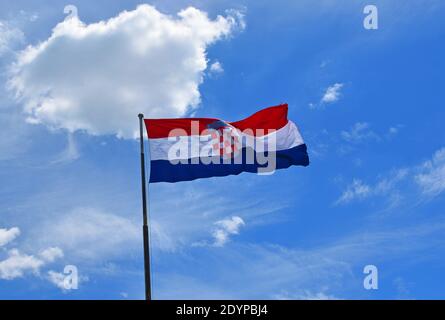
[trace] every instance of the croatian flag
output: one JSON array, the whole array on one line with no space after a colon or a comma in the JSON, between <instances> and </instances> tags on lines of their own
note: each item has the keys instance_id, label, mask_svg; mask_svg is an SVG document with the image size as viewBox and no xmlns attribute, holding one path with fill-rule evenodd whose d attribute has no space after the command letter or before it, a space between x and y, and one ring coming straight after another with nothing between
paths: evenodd
<instances>
[{"instance_id":1,"label":"croatian flag","mask_svg":"<svg viewBox=\"0 0 445 320\"><path fill-rule=\"evenodd\" d=\"M287 119L288 105L284 104L277 106L266 108L243 120L235 122L227 122L223 120L210 118L149 119L144 119L149 140L150 154L150 183L161 182L173 182L188 181L203 178L237 175L243 172L249 172L265 175L274 173L278 169L284 169L293 166L309 166L309 160L306 146L296 125L291 121Z\"/></svg>"}]
</instances>

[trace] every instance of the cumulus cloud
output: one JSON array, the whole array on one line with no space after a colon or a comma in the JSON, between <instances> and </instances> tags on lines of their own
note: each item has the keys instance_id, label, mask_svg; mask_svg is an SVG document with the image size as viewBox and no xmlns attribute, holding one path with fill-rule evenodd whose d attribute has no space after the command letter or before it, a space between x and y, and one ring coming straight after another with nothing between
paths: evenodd
<instances>
[{"instance_id":1,"label":"cumulus cloud","mask_svg":"<svg viewBox=\"0 0 445 320\"><path fill-rule=\"evenodd\" d=\"M7 257L0 261L0 279L7 280L12 280L16 278L22 277L28 272L38 274L41 268L47 264L53 262L64 255L61 249L56 247L52 247L42 250L38 256L21 253L17 248L10 249L7 253ZM20 230L16 227L8 230L6 229L0 229L0 246L3 246L15 239L20 234Z\"/></svg>"},{"instance_id":2,"label":"cumulus cloud","mask_svg":"<svg viewBox=\"0 0 445 320\"><path fill-rule=\"evenodd\" d=\"M216 61L211 64L209 69L210 73L215 75L223 73L224 71L223 67L219 61Z\"/></svg>"},{"instance_id":3,"label":"cumulus cloud","mask_svg":"<svg viewBox=\"0 0 445 320\"><path fill-rule=\"evenodd\" d=\"M137 114L143 112L147 118L182 116L199 104L200 100L199 86L202 82L204 72L207 68L206 48L217 40L230 36L236 30L243 27L242 16L233 12L224 17L220 16L213 20L204 12L191 7L181 11L175 16L165 15L149 5L142 5L131 11L125 11L110 20L89 24L83 23L76 17L63 21L56 26L48 39L21 52L15 64L11 66L9 87L19 101L23 103L28 122L44 124L51 128L64 128L71 132L82 130L94 135L111 134L126 138L134 137L137 130Z\"/></svg>"},{"instance_id":4,"label":"cumulus cloud","mask_svg":"<svg viewBox=\"0 0 445 320\"><path fill-rule=\"evenodd\" d=\"M53 284L57 287L62 290L66 290L65 281L66 275L65 275L61 273L50 270L47 274L47 279Z\"/></svg>"},{"instance_id":5,"label":"cumulus cloud","mask_svg":"<svg viewBox=\"0 0 445 320\"><path fill-rule=\"evenodd\" d=\"M53 270L49 270L47 273L45 278L51 283L64 292L67 292L67 290L74 289L72 285L70 278L66 277L71 273L67 273L57 272ZM89 281L89 278L86 276L81 276L77 275L77 284Z\"/></svg>"},{"instance_id":6,"label":"cumulus cloud","mask_svg":"<svg viewBox=\"0 0 445 320\"><path fill-rule=\"evenodd\" d=\"M10 229L0 229L0 247L1 247L12 241L18 236L20 235L20 229L15 227Z\"/></svg>"},{"instance_id":7,"label":"cumulus cloud","mask_svg":"<svg viewBox=\"0 0 445 320\"><path fill-rule=\"evenodd\" d=\"M41 260L32 255L22 254L17 249L13 249L8 252L8 257L4 260L0 261L0 279L11 280L23 276L25 272L29 272L38 273L39 269L44 265L44 261Z\"/></svg>"},{"instance_id":8,"label":"cumulus cloud","mask_svg":"<svg viewBox=\"0 0 445 320\"><path fill-rule=\"evenodd\" d=\"M435 152L431 160L427 161L421 166L420 171L415 177L416 182L421 188L423 195L430 197L435 197L442 193L445 189L445 148L441 148Z\"/></svg>"},{"instance_id":9,"label":"cumulus cloud","mask_svg":"<svg viewBox=\"0 0 445 320\"><path fill-rule=\"evenodd\" d=\"M214 244L216 246L222 246L228 242L230 235L234 235L238 234L241 227L245 225L245 223L242 218L238 217L239 216L234 216L233 218L220 220L214 224L218 227L214 230L213 235L215 241Z\"/></svg>"},{"instance_id":10,"label":"cumulus cloud","mask_svg":"<svg viewBox=\"0 0 445 320\"><path fill-rule=\"evenodd\" d=\"M341 83L335 83L327 88L319 102L314 103L314 102L309 103L309 108L312 109L323 109L326 104L330 104L335 102L338 101L341 95L341 90L345 84Z\"/></svg>"},{"instance_id":11,"label":"cumulus cloud","mask_svg":"<svg viewBox=\"0 0 445 320\"><path fill-rule=\"evenodd\" d=\"M340 83L336 83L327 88L321 100L322 103L332 103L338 101L338 100L340 97L341 92L340 92L344 85L345 84Z\"/></svg>"}]
</instances>

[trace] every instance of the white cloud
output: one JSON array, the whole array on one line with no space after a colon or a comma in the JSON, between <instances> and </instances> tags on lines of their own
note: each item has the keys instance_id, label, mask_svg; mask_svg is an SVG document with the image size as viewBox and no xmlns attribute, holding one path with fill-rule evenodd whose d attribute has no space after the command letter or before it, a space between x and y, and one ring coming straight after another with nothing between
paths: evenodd
<instances>
[{"instance_id":1,"label":"white cloud","mask_svg":"<svg viewBox=\"0 0 445 320\"><path fill-rule=\"evenodd\" d=\"M10 88L23 103L29 122L44 124L51 128L63 128L70 131L83 130L93 135L114 134L120 137L133 138L137 131L137 114L142 112L147 117L167 117L182 116L200 103L199 85L203 82L203 73L207 67L206 50L209 45L222 38L230 36L235 29L243 27L242 15L234 13L226 17L219 16L214 20L209 19L206 13L191 7L179 12L177 17L163 14L150 5L141 5L136 10L123 12L111 19L87 25L75 18L65 20L57 25L48 39L37 45L29 47L20 54L18 60L11 68Z\"/></svg>"},{"instance_id":2,"label":"white cloud","mask_svg":"<svg viewBox=\"0 0 445 320\"><path fill-rule=\"evenodd\" d=\"M67 143L65 148L56 158L56 159L52 161L52 164L57 164L70 162L76 160L80 157L80 153L73 133L68 133L67 136Z\"/></svg>"},{"instance_id":3,"label":"white cloud","mask_svg":"<svg viewBox=\"0 0 445 320\"><path fill-rule=\"evenodd\" d=\"M350 143L360 143L369 140L380 141L384 138L389 140L393 137L398 134L403 125L392 126L388 128L386 132L377 133L371 129L371 125L366 122L357 122L348 130L342 130L341 135L342 139Z\"/></svg>"},{"instance_id":4,"label":"white cloud","mask_svg":"<svg viewBox=\"0 0 445 320\"><path fill-rule=\"evenodd\" d=\"M65 290L65 277L67 276L61 273L50 270L47 274L47 279L53 284L57 287L62 290Z\"/></svg>"},{"instance_id":5,"label":"white cloud","mask_svg":"<svg viewBox=\"0 0 445 320\"><path fill-rule=\"evenodd\" d=\"M15 227L10 229L0 229L0 247L1 247L12 241L18 236L20 235L20 229Z\"/></svg>"},{"instance_id":6,"label":"white cloud","mask_svg":"<svg viewBox=\"0 0 445 320\"><path fill-rule=\"evenodd\" d=\"M409 198L415 202L420 200L427 201L432 199L442 194L445 190L445 148L440 148L432 155L431 160L426 161L420 165L416 165L409 167L392 170L384 175L380 175L375 184L367 184L359 179L353 179L352 183L348 185L340 197L336 200L335 204L345 204L355 200L362 200L371 197L377 196L386 197L389 201L390 208L400 204L403 198ZM412 190L413 185L420 188L420 192Z\"/></svg>"},{"instance_id":7,"label":"white cloud","mask_svg":"<svg viewBox=\"0 0 445 320\"><path fill-rule=\"evenodd\" d=\"M6 259L0 261L0 279L7 280L12 280L16 278L23 277L25 273L30 272L35 274L39 273L41 268L47 264L54 262L58 258L62 257L63 253L61 249L54 247L43 250L38 257L33 255L23 254L19 250L15 248L8 251Z\"/></svg>"},{"instance_id":8,"label":"white cloud","mask_svg":"<svg viewBox=\"0 0 445 320\"><path fill-rule=\"evenodd\" d=\"M329 295L323 292L313 293L309 291L304 291L306 292L302 295L298 297L301 300L337 300L339 299L331 295Z\"/></svg>"},{"instance_id":9,"label":"white cloud","mask_svg":"<svg viewBox=\"0 0 445 320\"><path fill-rule=\"evenodd\" d=\"M304 290L301 294L291 294L288 292L283 292L274 296L274 299L283 300L339 300L339 299L331 295L329 295L324 292L320 292L314 293L308 290Z\"/></svg>"},{"instance_id":10,"label":"white cloud","mask_svg":"<svg viewBox=\"0 0 445 320\"><path fill-rule=\"evenodd\" d=\"M348 203L355 199L360 198L358 199L363 199L369 196L371 192L371 187L365 184L360 180L358 179L354 179L352 183L348 185L346 189L341 196L336 202L336 204L339 204Z\"/></svg>"},{"instance_id":11,"label":"white cloud","mask_svg":"<svg viewBox=\"0 0 445 320\"><path fill-rule=\"evenodd\" d=\"M344 85L345 84L340 83L336 83L327 88L321 100L322 103L332 103L338 101L340 97L340 92Z\"/></svg>"},{"instance_id":12,"label":"white cloud","mask_svg":"<svg viewBox=\"0 0 445 320\"><path fill-rule=\"evenodd\" d=\"M242 218L238 217L239 216L234 216L233 218L220 220L215 223L218 227L213 233L213 236L215 240L214 245L217 246L224 246L228 242L230 235L234 235L238 234L241 227L245 225L245 223Z\"/></svg>"},{"instance_id":13,"label":"white cloud","mask_svg":"<svg viewBox=\"0 0 445 320\"><path fill-rule=\"evenodd\" d=\"M258 199L247 199L246 194L250 192L253 177L245 178L240 177L243 181L242 187L238 187L236 193L228 194L222 194L216 191L219 181L211 179L193 182L193 189L188 183L156 186L151 193L157 200L150 203L152 242L154 249L171 252L188 247L213 246L215 241L213 235L214 231L222 228L214 223L231 217L230 213L235 212L246 221L250 221L254 225L259 225L286 218L281 215L283 209L289 206L289 199L281 194L268 194L269 198L278 197L280 201L270 202L266 198ZM188 223L178 223L185 215ZM172 197L171 194L181 194L181 197Z\"/></svg>"},{"instance_id":14,"label":"white cloud","mask_svg":"<svg viewBox=\"0 0 445 320\"><path fill-rule=\"evenodd\" d=\"M399 128L397 127L391 127L388 129L388 133L391 135L397 134L399 132Z\"/></svg>"},{"instance_id":15,"label":"white cloud","mask_svg":"<svg viewBox=\"0 0 445 320\"><path fill-rule=\"evenodd\" d=\"M409 173L409 169L404 168L400 168L402 169L394 170L386 177L381 178L378 182L373 189L374 189L374 194L387 194L393 190L399 182L403 180L408 177Z\"/></svg>"},{"instance_id":16,"label":"white cloud","mask_svg":"<svg viewBox=\"0 0 445 320\"><path fill-rule=\"evenodd\" d=\"M19 15L20 18L26 20L24 21L34 22L38 20L39 18L39 14L35 12L29 12L24 10L20 10Z\"/></svg>"},{"instance_id":17,"label":"white cloud","mask_svg":"<svg viewBox=\"0 0 445 320\"><path fill-rule=\"evenodd\" d=\"M0 56L12 50L15 44L20 43L24 41L24 36L23 32L19 29L10 25L8 22L2 21L0 19Z\"/></svg>"},{"instance_id":18,"label":"white cloud","mask_svg":"<svg viewBox=\"0 0 445 320\"><path fill-rule=\"evenodd\" d=\"M431 160L427 161L421 166L420 170L421 172L415 176L415 180L417 184L421 187L423 195L430 197L435 197L442 193L445 189L445 148L441 148L435 152Z\"/></svg>"},{"instance_id":19,"label":"white cloud","mask_svg":"<svg viewBox=\"0 0 445 320\"><path fill-rule=\"evenodd\" d=\"M49 221L40 227L45 232L33 236L39 238L39 245L43 245L54 244L61 248L74 259L94 259L109 258L115 256L122 256L123 253L130 253L139 243L142 234L139 226L126 218L111 214L92 208L78 208L61 216L60 218Z\"/></svg>"},{"instance_id":20,"label":"white cloud","mask_svg":"<svg viewBox=\"0 0 445 320\"><path fill-rule=\"evenodd\" d=\"M7 257L0 261L0 279L7 280L12 280L16 278L22 277L28 272L38 274L41 268L47 264L53 262L57 259L63 256L63 251L59 248L55 247L51 247L41 251L38 256L21 253L17 248L10 249L7 253ZM0 247L4 246L12 241L20 235L20 230L16 227L9 229L0 229Z\"/></svg>"},{"instance_id":21,"label":"white cloud","mask_svg":"<svg viewBox=\"0 0 445 320\"><path fill-rule=\"evenodd\" d=\"M17 158L27 153L27 148L34 143L29 126L23 121L23 115L17 110L12 109L9 105L9 101L2 99L2 94L0 91L0 127L3 134L0 135L0 161L9 161Z\"/></svg>"},{"instance_id":22,"label":"white cloud","mask_svg":"<svg viewBox=\"0 0 445 320\"><path fill-rule=\"evenodd\" d=\"M47 262L53 262L57 259L63 257L63 252L60 248L56 247L51 247L44 250L39 254L42 259Z\"/></svg>"},{"instance_id":23,"label":"white cloud","mask_svg":"<svg viewBox=\"0 0 445 320\"><path fill-rule=\"evenodd\" d=\"M343 131L341 132L341 136L345 141L354 143L358 143L363 141L372 139L374 140L378 140L380 139L378 135L373 131L370 129L370 125L368 123L364 122L356 122L349 131Z\"/></svg>"},{"instance_id":24,"label":"white cloud","mask_svg":"<svg viewBox=\"0 0 445 320\"><path fill-rule=\"evenodd\" d=\"M60 273L62 272L57 272L53 270L49 270L47 273L45 278L50 282L60 289L64 292L67 292L67 285L65 282L67 278L68 274ZM78 276L77 283L78 284L89 281L89 277L87 276Z\"/></svg>"},{"instance_id":25,"label":"white cloud","mask_svg":"<svg viewBox=\"0 0 445 320\"><path fill-rule=\"evenodd\" d=\"M213 250L209 247L205 253L206 260L210 263L205 267L209 274L202 282L202 268L191 269L178 271L185 259L190 259L190 255L178 259L177 265L171 266L172 260L161 262L160 268L158 293L160 299L278 299L337 299L357 296L356 290L360 287L363 279L362 268L371 261L378 265L392 259L409 256L427 256L445 247L445 238L440 236L445 229L445 221L437 220L427 224L418 223L408 227L400 227L388 226L382 229L368 226L364 229L334 241L330 238L314 247L303 244L299 247L289 248L277 245L242 244L238 243L223 250ZM204 256L200 248L198 258Z\"/></svg>"},{"instance_id":26,"label":"white cloud","mask_svg":"<svg viewBox=\"0 0 445 320\"><path fill-rule=\"evenodd\" d=\"M210 66L210 74L220 74L224 72L224 70L220 62L218 61L214 61Z\"/></svg>"},{"instance_id":27,"label":"white cloud","mask_svg":"<svg viewBox=\"0 0 445 320\"><path fill-rule=\"evenodd\" d=\"M25 272L29 272L38 273L39 269L44 265L44 261L41 260L31 255L21 254L17 249L13 249L8 252L8 257L4 260L0 261L0 279L11 280L23 276Z\"/></svg>"},{"instance_id":28,"label":"white cloud","mask_svg":"<svg viewBox=\"0 0 445 320\"><path fill-rule=\"evenodd\" d=\"M403 168L402 169L394 170L385 176L379 178L375 185L370 185L366 184L359 179L354 179L351 184L348 185L343 193L335 203L336 205L349 203L355 200L362 200L374 196L384 196L388 197L392 206L397 204L401 197L397 188L398 184L409 176L409 169Z\"/></svg>"},{"instance_id":29,"label":"white cloud","mask_svg":"<svg viewBox=\"0 0 445 320\"><path fill-rule=\"evenodd\" d=\"M327 88L319 102L315 103L311 102L310 104L309 102L309 108L314 110L317 109L323 109L326 104L334 103L334 102L338 101L341 95L341 90L344 86L344 84L342 83L335 83Z\"/></svg>"}]
</instances>

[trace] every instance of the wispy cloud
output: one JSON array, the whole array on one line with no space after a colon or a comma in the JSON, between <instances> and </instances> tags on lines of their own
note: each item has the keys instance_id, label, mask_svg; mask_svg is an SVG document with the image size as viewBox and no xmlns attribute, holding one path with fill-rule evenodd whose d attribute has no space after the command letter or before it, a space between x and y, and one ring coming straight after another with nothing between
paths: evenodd
<instances>
[{"instance_id":1,"label":"wispy cloud","mask_svg":"<svg viewBox=\"0 0 445 320\"><path fill-rule=\"evenodd\" d=\"M355 122L349 130L345 130L341 131L340 135L343 140L349 143L353 144L357 144L362 143L368 141L381 141L385 139L389 140L398 134L403 127L402 125L397 125L389 127L386 131L375 132L371 127L371 124L367 122Z\"/></svg>"},{"instance_id":2,"label":"wispy cloud","mask_svg":"<svg viewBox=\"0 0 445 320\"><path fill-rule=\"evenodd\" d=\"M397 187L399 183L409 177L409 169L403 168L402 169L394 170L387 174L386 176L379 178L377 182L373 185L365 184L361 179L353 179L352 183L350 183L342 194L335 202L336 205L347 204L353 201L362 200L371 197L380 196L387 197L391 201L391 205L395 205L399 199L400 195Z\"/></svg>"},{"instance_id":3,"label":"wispy cloud","mask_svg":"<svg viewBox=\"0 0 445 320\"><path fill-rule=\"evenodd\" d=\"M70 162L76 160L80 157L80 152L74 136L74 133L67 133L67 143L65 149L58 155L57 155L56 159L52 161L52 164L58 164Z\"/></svg>"},{"instance_id":4,"label":"wispy cloud","mask_svg":"<svg viewBox=\"0 0 445 320\"><path fill-rule=\"evenodd\" d=\"M405 196L415 202L421 200L430 200L442 194L445 190L445 148L441 148L435 152L430 159L419 165L391 170L390 172L382 176L373 184L363 182L362 179L356 178L348 185L341 195L335 202L336 205L349 203L355 200L361 200L376 196L388 197L392 206L400 202L402 195L401 189L407 189L407 186L416 186L417 190L415 195L410 195L406 194ZM406 181L406 185L401 184Z\"/></svg>"},{"instance_id":5,"label":"wispy cloud","mask_svg":"<svg viewBox=\"0 0 445 320\"><path fill-rule=\"evenodd\" d=\"M354 124L350 130L341 132L341 137L346 141L352 143L357 143L362 142L366 140L380 140L380 138L375 132L370 129L370 127L369 123L365 122L358 122Z\"/></svg>"},{"instance_id":6,"label":"wispy cloud","mask_svg":"<svg viewBox=\"0 0 445 320\"><path fill-rule=\"evenodd\" d=\"M332 295L324 293L329 289L326 289L323 291L315 293L308 290L303 290L303 292L301 293L290 293L286 291L284 291L281 293L274 296L273 298L279 300L338 300L340 299Z\"/></svg>"},{"instance_id":7,"label":"wispy cloud","mask_svg":"<svg viewBox=\"0 0 445 320\"><path fill-rule=\"evenodd\" d=\"M73 260L80 261L87 259L91 261L99 261L126 254L131 254L130 249L136 247L139 242L141 234L139 226L128 219L93 208L77 208L49 221L44 222L40 227L43 232L36 232L33 236L39 245L54 244L63 249ZM47 252L47 256L58 253L53 251Z\"/></svg>"},{"instance_id":8,"label":"wispy cloud","mask_svg":"<svg viewBox=\"0 0 445 320\"><path fill-rule=\"evenodd\" d=\"M0 89L0 125L3 133L0 137L0 161L7 161L16 159L25 154L28 148L31 144L31 134L28 126L23 120L23 115L17 110L7 106L10 101L3 101L1 95L2 93Z\"/></svg>"},{"instance_id":9,"label":"wispy cloud","mask_svg":"<svg viewBox=\"0 0 445 320\"><path fill-rule=\"evenodd\" d=\"M433 197L437 196L442 193L445 189L445 148L441 148L433 154L432 159L425 162L421 165L420 169L420 173L415 175L415 181L420 187L423 195L429 197Z\"/></svg>"},{"instance_id":10,"label":"wispy cloud","mask_svg":"<svg viewBox=\"0 0 445 320\"><path fill-rule=\"evenodd\" d=\"M163 251L172 251L190 246L211 245L224 242L223 238L227 240L230 236L247 222L253 227L279 219L286 219L278 214L289 205L289 199L268 190L266 199L247 198L251 186L260 176L241 176L232 178L239 180L237 192L231 193L222 193L216 190L219 183L217 179L198 181L194 182L192 188L191 183L184 183L153 188L152 197L158 200L151 202L151 210L152 240L155 247ZM266 200L271 198L280 199L274 202ZM171 194L181 194L181 197L172 197ZM178 221L184 221L187 216L187 223L178 223ZM236 216L231 216L231 212L237 212ZM221 242L216 241L215 235L217 235Z\"/></svg>"},{"instance_id":11,"label":"wispy cloud","mask_svg":"<svg viewBox=\"0 0 445 320\"><path fill-rule=\"evenodd\" d=\"M339 204L348 203L355 199L362 199L366 198L371 194L372 190L370 186L365 184L360 180L358 179L354 179L352 183L348 185L346 189L340 197L336 202L336 204Z\"/></svg>"},{"instance_id":12,"label":"wispy cloud","mask_svg":"<svg viewBox=\"0 0 445 320\"><path fill-rule=\"evenodd\" d=\"M16 44L24 42L24 36L23 32L6 21L0 20L0 58L4 54L12 52Z\"/></svg>"},{"instance_id":13,"label":"wispy cloud","mask_svg":"<svg viewBox=\"0 0 445 320\"><path fill-rule=\"evenodd\" d=\"M158 273L158 285L157 298L164 299L180 298L199 299L256 299L336 299L356 297L356 289L352 292L345 289L345 284L357 283L352 287L357 289L362 283L362 274L357 275L354 270L362 270L363 266L370 263L379 264L387 260L389 256L393 259L408 254L412 257L431 249L436 251L438 247L445 248L445 240L442 236L439 241L436 237L445 230L445 222L441 220L434 222L405 227L391 228L368 229L364 232L358 231L334 242L330 239L325 245L310 248L306 247L292 248L276 245L242 244L238 243L220 250L210 247L199 247L188 253L186 259L204 256L210 265L206 265L207 280L202 282L200 274L201 268L184 271L184 273L173 272L169 274L168 270L178 270L178 266L162 265L163 271ZM181 258L175 262L181 265ZM431 242L431 238L438 241Z\"/></svg>"}]
</instances>

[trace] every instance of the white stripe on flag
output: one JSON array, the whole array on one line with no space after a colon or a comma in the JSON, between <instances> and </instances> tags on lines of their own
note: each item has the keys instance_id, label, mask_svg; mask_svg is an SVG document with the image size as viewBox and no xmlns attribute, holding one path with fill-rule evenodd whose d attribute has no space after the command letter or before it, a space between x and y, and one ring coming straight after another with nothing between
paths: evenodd
<instances>
[{"instance_id":1,"label":"white stripe on flag","mask_svg":"<svg viewBox=\"0 0 445 320\"><path fill-rule=\"evenodd\" d=\"M275 151L286 150L304 144L304 142L298 128L292 121L289 121L285 126L274 132L264 136L254 137L249 135L243 134L239 131L237 131L243 138L243 147L248 146L255 146L255 152L270 151ZM150 147L150 156L151 160L173 160L186 159L199 156L199 152L195 155L192 150L189 156L178 156L173 159L169 159L169 150L174 146L175 149L190 149L190 146L199 146L198 150L202 150L206 146L208 146L211 140L211 136L198 136L183 136L178 139L177 137L167 138L149 139ZM276 140L276 147L269 151L269 142L273 141L274 137Z\"/></svg>"}]
</instances>

